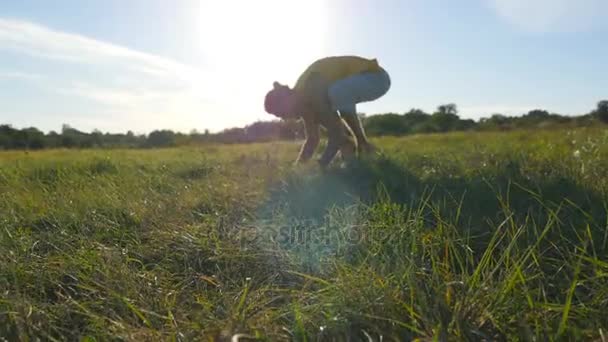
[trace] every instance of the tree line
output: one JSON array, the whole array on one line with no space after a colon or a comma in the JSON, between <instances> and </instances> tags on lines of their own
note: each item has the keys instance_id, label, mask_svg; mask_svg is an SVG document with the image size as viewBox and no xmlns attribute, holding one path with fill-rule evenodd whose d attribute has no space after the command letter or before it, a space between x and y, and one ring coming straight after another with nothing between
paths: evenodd
<instances>
[{"instance_id":1,"label":"tree line","mask_svg":"<svg viewBox=\"0 0 608 342\"><path fill-rule=\"evenodd\" d=\"M103 133L97 130L90 133L83 132L64 124L60 133L53 131L45 133L34 127L19 129L14 128L9 125L0 125L0 149L86 148L142 148L165 147L209 143L241 143L264 142L276 140L296 140L305 138L303 124L298 121L259 121L242 128L229 128L217 133L211 133L207 130L202 133L194 130L187 134L168 130L155 130L148 134L134 134L131 130L124 134ZM413 109L403 114L393 113L379 114L371 116L361 116L364 127L369 136L400 136L413 134L436 133L455 131L480 130L481 131L546 128L569 126L576 127L593 125L599 122L608 124L608 99L599 102L594 110L586 114L578 116L566 116L540 109L533 110L521 116L509 116L497 113L477 121L460 118L457 106L453 104L439 105L434 113L427 113L419 109Z\"/></svg>"}]
</instances>

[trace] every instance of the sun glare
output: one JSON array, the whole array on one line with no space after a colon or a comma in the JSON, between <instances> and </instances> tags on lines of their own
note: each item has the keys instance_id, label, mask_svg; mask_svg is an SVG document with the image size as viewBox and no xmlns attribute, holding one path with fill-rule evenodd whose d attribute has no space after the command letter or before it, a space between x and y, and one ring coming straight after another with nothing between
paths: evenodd
<instances>
[{"instance_id":1,"label":"sun glare","mask_svg":"<svg viewBox=\"0 0 608 342\"><path fill-rule=\"evenodd\" d=\"M200 13L201 35L201 48L210 63L233 81L257 87L268 87L274 79L292 84L300 73L308 64L323 53L327 22L327 11L324 0L259 0L255 1L245 0L203 0L201 4Z\"/></svg>"}]
</instances>

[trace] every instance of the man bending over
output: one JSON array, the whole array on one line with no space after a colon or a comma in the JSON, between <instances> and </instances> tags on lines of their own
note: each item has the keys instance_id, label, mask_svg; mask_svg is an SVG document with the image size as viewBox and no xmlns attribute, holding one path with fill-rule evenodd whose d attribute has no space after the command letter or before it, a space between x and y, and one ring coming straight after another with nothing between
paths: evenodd
<instances>
[{"instance_id":1,"label":"man bending over","mask_svg":"<svg viewBox=\"0 0 608 342\"><path fill-rule=\"evenodd\" d=\"M379 64L377 60L353 56L335 56L317 60L304 71L292 89L275 81L272 89L265 97L265 108L267 112L283 119L302 118L305 124L306 138L297 162L304 162L311 158L319 142L319 129L321 125L327 130L328 142L326 148L318 163L323 167L327 166L339 150L345 159L353 158L356 152L360 154L373 151L374 147L369 143L357 114L356 105L359 103L372 101L381 97L389 90L391 83L389 75ZM356 144L353 140L349 131L355 136Z\"/></svg>"}]
</instances>

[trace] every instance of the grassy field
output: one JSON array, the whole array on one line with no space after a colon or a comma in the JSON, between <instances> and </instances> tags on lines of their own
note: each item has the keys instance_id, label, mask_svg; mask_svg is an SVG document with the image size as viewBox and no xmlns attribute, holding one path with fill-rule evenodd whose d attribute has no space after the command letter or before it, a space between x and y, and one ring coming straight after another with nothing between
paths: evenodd
<instances>
[{"instance_id":1,"label":"grassy field","mask_svg":"<svg viewBox=\"0 0 608 342\"><path fill-rule=\"evenodd\" d=\"M376 139L385 154L321 173L314 164L292 167L299 144L281 143L238 146L208 146L155 150L62 150L0 153L0 335L7 340L190 340L254 339L267 340L513 340L608 340L608 131L600 128L570 130L497 133L464 133Z\"/></svg>"}]
</instances>

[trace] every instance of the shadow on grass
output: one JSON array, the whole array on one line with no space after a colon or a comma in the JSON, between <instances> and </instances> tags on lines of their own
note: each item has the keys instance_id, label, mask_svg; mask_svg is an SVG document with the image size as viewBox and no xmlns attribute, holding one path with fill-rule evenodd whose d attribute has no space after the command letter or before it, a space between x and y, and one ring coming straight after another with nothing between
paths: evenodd
<instances>
[{"instance_id":1,"label":"shadow on grass","mask_svg":"<svg viewBox=\"0 0 608 342\"><path fill-rule=\"evenodd\" d=\"M291 218L302 220L310 219L320 222L334 208L361 204L370 205L383 201L388 201L412 208L422 208L429 221L426 225L432 228L439 218L455 224L465 235L487 235L508 217L523 225L532 220L536 226L543 226L551 220L558 220L562 230L558 233L572 236L573 240L589 226L595 241L600 242L604 250L606 245L606 199L604 195L584 187L557 172L540 177L527 174L518 162L510 160L495 168L478 170L467 176L436 172L423 178L410 171L407 166L385 157L356 162L347 168L332 168L325 172L306 175L294 173L272 188L270 199L261 209L261 215L269 220L277 211Z\"/></svg>"}]
</instances>

